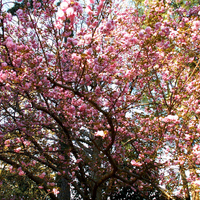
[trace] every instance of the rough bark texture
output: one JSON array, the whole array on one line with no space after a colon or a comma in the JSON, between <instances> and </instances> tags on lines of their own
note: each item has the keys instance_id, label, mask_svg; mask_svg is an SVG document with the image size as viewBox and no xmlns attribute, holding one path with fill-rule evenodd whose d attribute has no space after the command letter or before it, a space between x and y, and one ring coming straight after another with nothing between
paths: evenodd
<instances>
[{"instance_id":1,"label":"rough bark texture","mask_svg":"<svg viewBox=\"0 0 200 200\"><path fill-rule=\"evenodd\" d=\"M67 180L62 177L59 182L60 189L60 193L58 195L58 200L70 200L70 185L69 185Z\"/></svg>"}]
</instances>

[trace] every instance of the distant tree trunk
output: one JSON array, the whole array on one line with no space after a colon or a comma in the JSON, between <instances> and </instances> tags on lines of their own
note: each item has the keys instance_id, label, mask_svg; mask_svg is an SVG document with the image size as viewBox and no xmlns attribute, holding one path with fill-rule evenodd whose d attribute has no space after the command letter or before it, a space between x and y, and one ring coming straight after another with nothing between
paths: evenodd
<instances>
[{"instance_id":1,"label":"distant tree trunk","mask_svg":"<svg viewBox=\"0 0 200 200\"><path fill-rule=\"evenodd\" d=\"M96 191L96 195L95 200L102 200L102 186L99 186ZM98 157L99 153L99 151L95 146L94 149L92 153L92 156L95 160L95 158L99 158L98 159L100 164L101 162L101 161L99 157ZM91 172L93 173L93 178L95 182L97 182L102 178L98 176L95 171ZM101 149L102 145L102 139L100 136L96 142L96 143Z\"/></svg>"},{"instance_id":2,"label":"distant tree trunk","mask_svg":"<svg viewBox=\"0 0 200 200\"><path fill-rule=\"evenodd\" d=\"M186 176L184 167L181 165L180 166L180 172L183 184L184 191L185 193L185 200L190 200L190 196L189 191L188 184Z\"/></svg>"},{"instance_id":3,"label":"distant tree trunk","mask_svg":"<svg viewBox=\"0 0 200 200\"><path fill-rule=\"evenodd\" d=\"M58 200L70 200L70 185L69 185L67 180L65 178L61 177L58 183L58 185L60 188L60 193L58 195Z\"/></svg>"}]
</instances>

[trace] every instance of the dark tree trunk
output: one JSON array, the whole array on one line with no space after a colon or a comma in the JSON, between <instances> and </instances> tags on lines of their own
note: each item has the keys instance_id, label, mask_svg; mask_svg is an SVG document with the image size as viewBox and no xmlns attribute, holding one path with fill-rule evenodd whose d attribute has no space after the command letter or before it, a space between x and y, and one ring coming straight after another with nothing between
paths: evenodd
<instances>
[{"instance_id":1,"label":"dark tree trunk","mask_svg":"<svg viewBox=\"0 0 200 200\"><path fill-rule=\"evenodd\" d=\"M58 200L70 200L70 185L69 185L67 180L62 177L61 177L58 183L58 185L60 188L60 193L58 195Z\"/></svg>"}]
</instances>

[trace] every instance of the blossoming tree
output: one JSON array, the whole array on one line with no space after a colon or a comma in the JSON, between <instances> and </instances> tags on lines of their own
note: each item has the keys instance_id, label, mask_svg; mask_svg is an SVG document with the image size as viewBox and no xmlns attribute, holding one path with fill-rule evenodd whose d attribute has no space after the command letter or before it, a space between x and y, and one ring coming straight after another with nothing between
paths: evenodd
<instances>
[{"instance_id":1,"label":"blossoming tree","mask_svg":"<svg viewBox=\"0 0 200 200\"><path fill-rule=\"evenodd\" d=\"M187 7L188 3L176 9L171 6L172 1L145 1L143 14L135 6L126 1L92 0L84 4L80 1L63 0L59 5L53 0L44 0L41 2L33 1L30 10L30 2L24 0L24 7L17 10L15 17L5 11L4 4L1 2L1 27L0 60L1 64L0 75L0 133L1 139L0 160L10 166L10 173L26 176L36 183L40 189L45 191L50 199L58 199L64 191L58 182L64 180L81 199L106 199L114 191L125 186L131 186L133 190L137 188L146 193L153 188L162 193L166 198L173 199L179 196L186 199L199 199L199 190L200 181L199 174L200 154L199 135L200 131L199 116L200 111L199 88L200 18L200 6Z\"/></svg>"}]
</instances>

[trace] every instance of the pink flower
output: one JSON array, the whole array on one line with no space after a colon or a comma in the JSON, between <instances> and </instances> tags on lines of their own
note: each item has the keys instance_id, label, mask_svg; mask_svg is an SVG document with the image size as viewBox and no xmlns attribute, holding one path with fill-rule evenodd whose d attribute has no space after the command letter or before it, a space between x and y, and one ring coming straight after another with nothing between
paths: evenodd
<instances>
[{"instance_id":1,"label":"pink flower","mask_svg":"<svg viewBox=\"0 0 200 200\"><path fill-rule=\"evenodd\" d=\"M145 30L146 33L150 34L152 29L150 28L152 27L147 26Z\"/></svg>"},{"instance_id":2,"label":"pink flower","mask_svg":"<svg viewBox=\"0 0 200 200\"><path fill-rule=\"evenodd\" d=\"M134 160L132 160L131 163L133 166L137 166L138 167L142 165L142 163L137 162Z\"/></svg>"},{"instance_id":3,"label":"pink flower","mask_svg":"<svg viewBox=\"0 0 200 200\"><path fill-rule=\"evenodd\" d=\"M89 15L92 15L93 13L93 11L92 11L90 6L87 6L85 11L87 11L85 12Z\"/></svg>"},{"instance_id":4,"label":"pink flower","mask_svg":"<svg viewBox=\"0 0 200 200\"><path fill-rule=\"evenodd\" d=\"M4 134L0 134L0 138L1 140L4 136Z\"/></svg>"},{"instance_id":5,"label":"pink flower","mask_svg":"<svg viewBox=\"0 0 200 200\"><path fill-rule=\"evenodd\" d=\"M192 183L198 186L200 186L200 180L197 180Z\"/></svg>"},{"instance_id":6,"label":"pink flower","mask_svg":"<svg viewBox=\"0 0 200 200\"><path fill-rule=\"evenodd\" d=\"M21 170L20 169L19 176L21 176L25 175L25 172Z\"/></svg>"},{"instance_id":7,"label":"pink flower","mask_svg":"<svg viewBox=\"0 0 200 200\"><path fill-rule=\"evenodd\" d=\"M8 63L5 62L1 63L2 68L3 67L6 67L8 65L6 64Z\"/></svg>"},{"instance_id":8,"label":"pink flower","mask_svg":"<svg viewBox=\"0 0 200 200\"><path fill-rule=\"evenodd\" d=\"M141 30L138 35L141 39L142 38L144 37L144 30Z\"/></svg>"},{"instance_id":9,"label":"pink flower","mask_svg":"<svg viewBox=\"0 0 200 200\"><path fill-rule=\"evenodd\" d=\"M58 188L53 188L53 192L55 195L59 194Z\"/></svg>"},{"instance_id":10,"label":"pink flower","mask_svg":"<svg viewBox=\"0 0 200 200\"><path fill-rule=\"evenodd\" d=\"M48 184L51 186L55 186L55 184L56 183L52 182Z\"/></svg>"},{"instance_id":11,"label":"pink flower","mask_svg":"<svg viewBox=\"0 0 200 200\"><path fill-rule=\"evenodd\" d=\"M39 189L43 189L43 186L38 186Z\"/></svg>"},{"instance_id":12,"label":"pink flower","mask_svg":"<svg viewBox=\"0 0 200 200\"><path fill-rule=\"evenodd\" d=\"M89 82L90 81L90 77L87 73L85 76L86 81Z\"/></svg>"},{"instance_id":13,"label":"pink flower","mask_svg":"<svg viewBox=\"0 0 200 200\"><path fill-rule=\"evenodd\" d=\"M87 107L87 106L88 105L84 104L79 107L79 111L84 112Z\"/></svg>"},{"instance_id":14,"label":"pink flower","mask_svg":"<svg viewBox=\"0 0 200 200\"><path fill-rule=\"evenodd\" d=\"M192 137L188 134L185 134L185 140L190 140L191 138Z\"/></svg>"},{"instance_id":15,"label":"pink flower","mask_svg":"<svg viewBox=\"0 0 200 200\"><path fill-rule=\"evenodd\" d=\"M75 176L75 172L73 170L72 175L73 176Z\"/></svg>"},{"instance_id":16,"label":"pink flower","mask_svg":"<svg viewBox=\"0 0 200 200\"><path fill-rule=\"evenodd\" d=\"M197 129L198 132L200 132L200 124L198 124Z\"/></svg>"},{"instance_id":17,"label":"pink flower","mask_svg":"<svg viewBox=\"0 0 200 200\"><path fill-rule=\"evenodd\" d=\"M82 160L83 159L77 159L76 163L80 163Z\"/></svg>"},{"instance_id":18,"label":"pink flower","mask_svg":"<svg viewBox=\"0 0 200 200\"><path fill-rule=\"evenodd\" d=\"M192 30L198 30L200 27L200 21L194 21L192 26Z\"/></svg>"},{"instance_id":19,"label":"pink flower","mask_svg":"<svg viewBox=\"0 0 200 200\"><path fill-rule=\"evenodd\" d=\"M46 175L46 173L44 172L40 175L39 176L42 180Z\"/></svg>"},{"instance_id":20,"label":"pink flower","mask_svg":"<svg viewBox=\"0 0 200 200\"><path fill-rule=\"evenodd\" d=\"M166 122L178 122L178 116L176 115L168 115L168 116L161 119L161 121Z\"/></svg>"},{"instance_id":21,"label":"pink flower","mask_svg":"<svg viewBox=\"0 0 200 200\"><path fill-rule=\"evenodd\" d=\"M58 22L57 20L54 26L56 27L54 28L61 29L63 27L62 23L59 19Z\"/></svg>"},{"instance_id":22,"label":"pink flower","mask_svg":"<svg viewBox=\"0 0 200 200\"><path fill-rule=\"evenodd\" d=\"M61 10L65 12L67 9L69 5L69 3L67 2L62 2L60 5Z\"/></svg>"},{"instance_id":23,"label":"pink flower","mask_svg":"<svg viewBox=\"0 0 200 200\"><path fill-rule=\"evenodd\" d=\"M12 40L8 40L6 43L6 45L8 48L12 48L13 46L13 41Z\"/></svg>"},{"instance_id":24,"label":"pink flower","mask_svg":"<svg viewBox=\"0 0 200 200\"><path fill-rule=\"evenodd\" d=\"M68 8L67 8L66 12L68 18L69 16L69 18L75 15L74 10L74 8L72 7Z\"/></svg>"},{"instance_id":25,"label":"pink flower","mask_svg":"<svg viewBox=\"0 0 200 200\"><path fill-rule=\"evenodd\" d=\"M65 157L63 155L59 155L59 159L64 160L65 160Z\"/></svg>"},{"instance_id":26,"label":"pink flower","mask_svg":"<svg viewBox=\"0 0 200 200\"><path fill-rule=\"evenodd\" d=\"M99 136L103 138L105 138L106 134L105 131L97 131L95 134L95 136Z\"/></svg>"},{"instance_id":27,"label":"pink flower","mask_svg":"<svg viewBox=\"0 0 200 200\"><path fill-rule=\"evenodd\" d=\"M18 9L16 12L16 13L20 18L23 14L23 10L22 9Z\"/></svg>"},{"instance_id":28,"label":"pink flower","mask_svg":"<svg viewBox=\"0 0 200 200\"><path fill-rule=\"evenodd\" d=\"M162 23L161 22L157 22L155 25L155 29L159 29L161 27Z\"/></svg>"},{"instance_id":29,"label":"pink flower","mask_svg":"<svg viewBox=\"0 0 200 200\"><path fill-rule=\"evenodd\" d=\"M66 13L62 12L64 11L59 9L57 13L58 19L65 20L66 19L65 14Z\"/></svg>"},{"instance_id":30,"label":"pink flower","mask_svg":"<svg viewBox=\"0 0 200 200\"><path fill-rule=\"evenodd\" d=\"M184 164L184 160L180 160L179 162L181 166L182 165Z\"/></svg>"},{"instance_id":31,"label":"pink flower","mask_svg":"<svg viewBox=\"0 0 200 200\"><path fill-rule=\"evenodd\" d=\"M151 159L150 158L147 158L143 161L147 163L151 162Z\"/></svg>"},{"instance_id":32,"label":"pink flower","mask_svg":"<svg viewBox=\"0 0 200 200\"><path fill-rule=\"evenodd\" d=\"M7 75L1 71L0 72L0 82L4 82L7 78Z\"/></svg>"},{"instance_id":33,"label":"pink flower","mask_svg":"<svg viewBox=\"0 0 200 200\"><path fill-rule=\"evenodd\" d=\"M22 147L19 147L14 150L16 153L20 152L21 148Z\"/></svg>"}]
</instances>

